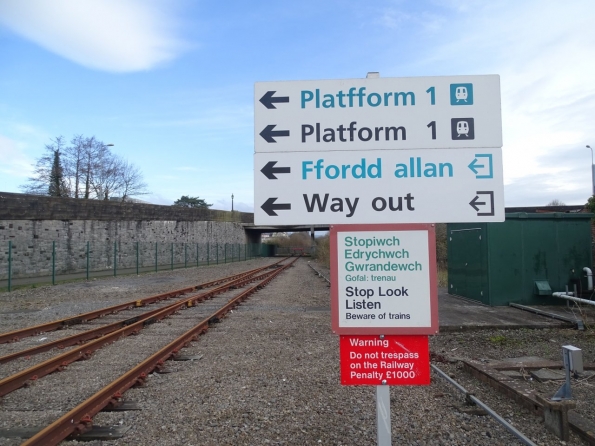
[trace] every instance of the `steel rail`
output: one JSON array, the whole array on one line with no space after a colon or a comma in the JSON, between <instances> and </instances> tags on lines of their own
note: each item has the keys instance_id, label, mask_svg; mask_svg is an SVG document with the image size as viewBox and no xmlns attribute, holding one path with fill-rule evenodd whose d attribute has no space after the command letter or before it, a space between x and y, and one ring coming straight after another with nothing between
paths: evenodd
<instances>
[{"instance_id":1,"label":"steel rail","mask_svg":"<svg viewBox=\"0 0 595 446\"><path fill-rule=\"evenodd\" d=\"M197 302L209 299L215 295L230 289L239 287L256 280L262 280L276 271L264 271L259 275L240 278L234 281L226 283L215 289L204 293L195 295L166 307L162 309L150 317L137 321L85 344L79 348L61 354L0 380L0 397L5 395L21 387L30 381L34 381L53 372L62 370L71 363L83 359L88 359L93 352L121 338L140 332L144 327L167 317L182 309L192 306Z\"/></svg>"},{"instance_id":2,"label":"steel rail","mask_svg":"<svg viewBox=\"0 0 595 446\"><path fill-rule=\"evenodd\" d=\"M326 282L330 284L331 283L330 280L319 271L315 268L309 263L308 264L308 265L312 270L316 272L318 276L323 278Z\"/></svg>"},{"instance_id":3,"label":"steel rail","mask_svg":"<svg viewBox=\"0 0 595 446\"><path fill-rule=\"evenodd\" d=\"M15 342L22 338L36 335L45 332L54 331L66 327L83 323L109 314L113 314L134 307L143 306L181 295L199 289L210 287L218 284L235 276L241 276L253 272L257 272L268 268L272 265L267 266L254 269L246 272L231 276L218 279L200 284L148 297L143 299L139 299L112 306L62 319L5 333L0 333L0 343ZM280 263L283 259L273 264L273 265Z\"/></svg>"},{"instance_id":4,"label":"steel rail","mask_svg":"<svg viewBox=\"0 0 595 446\"><path fill-rule=\"evenodd\" d=\"M148 374L163 367L165 361L176 355L180 350L206 332L209 327L209 322L215 319L221 319L231 310L236 307L251 294L267 285L270 281L295 262L297 258L291 262L282 266L271 274L262 282L244 291L214 313L201 321L194 327L103 388L54 422L20 445L23 446L54 446L72 434L77 435L92 428L92 419L96 414L107 406L119 404L123 393L135 385L144 383Z\"/></svg>"},{"instance_id":5,"label":"steel rail","mask_svg":"<svg viewBox=\"0 0 595 446\"><path fill-rule=\"evenodd\" d=\"M444 379L454 386L461 392L465 394L465 397L483 409L506 429L523 443L528 446L538 446L499 415L488 406L469 392L462 386L454 380L443 371L435 365L431 364L431 368L439 374Z\"/></svg>"},{"instance_id":6,"label":"steel rail","mask_svg":"<svg viewBox=\"0 0 595 446\"><path fill-rule=\"evenodd\" d=\"M16 352L0 357L0 364L6 363L21 357L25 357L30 356L51 350L54 348L64 348L83 343L88 341L105 335L136 322L149 319L168 307L163 307L149 311L137 316L95 328L63 338L27 349ZM263 269L262 268L225 278L233 281L227 283L234 287L236 281L240 281L257 273ZM211 296L229 289L225 284L219 287L209 291ZM197 296L195 295L170 304L175 306L181 303L185 303ZM208 288L203 283L201 287ZM203 297L203 293L199 296ZM232 280L236 276L238 277ZM215 281L207 283L209 284Z\"/></svg>"}]
</instances>

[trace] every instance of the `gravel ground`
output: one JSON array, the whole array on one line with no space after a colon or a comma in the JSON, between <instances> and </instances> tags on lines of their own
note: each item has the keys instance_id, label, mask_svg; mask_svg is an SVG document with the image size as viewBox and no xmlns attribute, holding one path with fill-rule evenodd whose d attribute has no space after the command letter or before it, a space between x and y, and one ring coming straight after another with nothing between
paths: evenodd
<instances>
[{"instance_id":1,"label":"gravel ground","mask_svg":"<svg viewBox=\"0 0 595 446\"><path fill-rule=\"evenodd\" d=\"M375 388L340 386L338 337L331 332L329 290L325 281L315 275L303 258L182 352L201 359L190 361L169 361L167 374L151 374L145 387L130 389L124 399L136 402L143 410L99 413L93 422L98 425L131 427L124 437L115 441L91 442L86 445L249 445L272 444L303 445L376 445ZM145 348L165 344L173 334L215 308L215 300L201 310L193 308L99 351L90 360L73 363L65 371L42 378L29 388L20 389L0 400L0 428L39 425L53 420L123 371L126 367L147 355ZM574 434L566 444L548 433L539 419L463 372L457 357L485 362L519 356L539 356L560 361L560 345L571 344L583 349L585 363L595 362L595 337L592 332L549 330L499 330L441 334L430 339L431 350L448 358L450 362L437 364L539 445L584 445ZM6 331L201 282L265 264L272 259L260 259L234 264L68 284L0 295L0 331ZM431 386L418 387L392 387L391 393L393 445L516 445L520 443L491 418L466 413L462 394L433 373ZM581 401L577 409L592 421L595 383L587 381L573 387ZM559 386L557 382L538 389L551 396ZM20 440L0 438L0 445L20 445ZM0 356L13 347L0 345ZM112 355L117 351L120 355L115 364ZM61 388L66 382L70 388L67 393Z\"/></svg>"}]
</instances>

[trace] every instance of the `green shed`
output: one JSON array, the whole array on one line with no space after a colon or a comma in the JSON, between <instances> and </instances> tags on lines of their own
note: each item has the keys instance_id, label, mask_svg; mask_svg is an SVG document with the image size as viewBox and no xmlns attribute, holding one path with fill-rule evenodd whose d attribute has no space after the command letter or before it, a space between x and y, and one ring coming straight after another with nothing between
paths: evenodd
<instances>
[{"instance_id":1,"label":"green shed","mask_svg":"<svg viewBox=\"0 0 595 446\"><path fill-rule=\"evenodd\" d=\"M587 280L583 268L592 266L592 252L591 219L594 214L580 213L507 213L503 223L459 223L447 225L448 279L448 292L494 306L518 303L527 305L564 303L564 301L551 297L552 292L566 290L567 285L571 292L576 284L579 292L587 289Z\"/></svg>"}]
</instances>

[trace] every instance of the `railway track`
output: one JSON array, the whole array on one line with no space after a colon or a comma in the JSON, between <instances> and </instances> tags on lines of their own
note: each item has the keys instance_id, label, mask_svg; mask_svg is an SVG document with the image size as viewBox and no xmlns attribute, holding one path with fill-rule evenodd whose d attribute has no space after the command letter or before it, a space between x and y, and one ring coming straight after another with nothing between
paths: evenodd
<instances>
[{"instance_id":1,"label":"railway track","mask_svg":"<svg viewBox=\"0 0 595 446\"><path fill-rule=\"evenodd\" d=\"M163 318L168 316L186 306L191 306L232 288L241 286L259 277L258 274L271 267L267 266L230 276L161 294L131 301L67 318L17 330L1 335L1 339L10 339L13 343L25 337L67 328L107 316L117 314L126 310L141 309L148 305L161 303L172 299L179 298L175 301L146 312L130 317L123 316L114 322L94 328L86 329L82 327L83 331L75 334L11 353L0 357L0 364L6 363L18 358L27 357L51 350L55 348L62 349L71 346L81 344L93 339L106 336L114 332L133 325L140 329ZM84 353L89 354L96 349L101 347L103 343L96 343ZM3 382L0 378L0 396L7 393ZM196 290L205 290L210 290L195 294L190 294ZM131 332L127 330L118 333L122 335L127 335ZM104 342L112 338L103 338ZM35 376L39 377L38 373L30 376ZM73 358L67 357L65 361ZM137 323L143 322L142 326ZM278 265L280 261L273 264ZM48 366L51 373L51 366Z\"/></svg>"},{"instance_id":2,"label":"railway track","mask_svg":"<svg viewBox=\"0 0 595 446\"><path fill-rule=\"evenodd\" d=\"M260 279L240 288L232 287L191 307L184 303L189 297L202 295L218 287L202 288L137 308L137 298L127 300L128 309L54 331L46 332L1 345L1 352L37 344L40 338L58 336L141 317L141 312L166 309L173 301L180 310L156 323L148 323L136 335L122 336L92 353L88 360L73 361L61 371L47 375L0 397L0 437L7 426L41 428L61 419L65 425L50 432L51 438L96 434L98 427L109 426L124 438L100 444L187 445L251 445L260 443L375 445L375 410L371 387L339 386L336 336L329 331L328 285L321 270L314 271L303 260L251 298L248 305L228 306L234 320L219 324L223 316L216 313L232 300L253 287L262 287ZM512 332L481 335L477 332L447 333L430 340L441 359L433 360L432 386L391 388L393 444L498 445L533 444L543 446L560 445L560 441L547 431L534 414L478 382L461 368L458 358L510 357L533 354L531 349L543 336L547 345L576 342L568 339L579 332L548 330L518 336ZM0 374L13 367L23 369L48 359L56 349L28 357L24 356L0 364ZM180 350L185 340L176 341L182 334L194 339L209 327L208 335ZM33 436L23 444L56 444ZM21 444L21 440L0 438L0 445L12 446ZM157 364L145 370L140 364L149 357ZM160 352L165 348L175 351L164 362ZM574 436L567 445L586 445ZM458 384L458 388L440 374L437 367ZM84 350L86 344L60 350ZM110 280L97 288L110 290ZM587 390L593 381L585 381L581 391ZM470 407L469 403L475 397L480 403ZM91 416L100 405L105 409ZM507 350L505 337L512 339ZM483 416L476 414L485 405ZM499 342L489 353L492 342ZM581 386L574 389L580 395Z\"/></svg>"},{"instance_id":3,"label":"railway track","mask_svg":"<svg viewBox=\"0 0 595 446\"><path fill-rule=\"evenodd\" d=\"M34 336L39 334L66 328L81 324L108 315L114 314L137 307L142 307L165 300L178 297L196 290L204 289L252 275L270 267L268 266L258 268L230 276L179 289L140 299L137 299L112 306L46 323L23 328L4 333L0 333L0 343L16 342L26 337ZM8 361L13 358L0 358L0 364ZM272 264L277 265L282 261Z\"/></svg>"},{"instance_id":4,"label":"railway track","mask_svg":"<svg viewBox=\"0 0 595 446\"><path fill-rule=\"evenodd\" d=\"M126 370L106 385L25 442L26 445L54 445L71 435L78 435L92 428L92 418L103 409L113 409L121 404L122 396L129 388L143 384L150 373L163 371L167 360L176 357L180 350L206 332L211 325L218 322L250 295L266 285L296 261L284 259L273 264L194 286L133 301L72 317L14 331L0 335L0 339L16 342L25 337L73 326L81 327L84 322L109 319L112 315L158 303L164 304L159 307L128 318L105 324L35 347L20 350L0 358L0 363L9 363L19 358L29 358L33 355L59 348L75 347L13 374L0 380L0 396L5 396L27 385L29 393L34 392L41 378L55 372L66 373L71 363L82 360L91 364L98 349L110 350L111 363L127 363L126 358L118 357L117 343L134 334L136 343L150 346L153 353ZM175 322L179 335L165 343L164 336L159 336L162 346L156 350L155 335L150 341L143 341L144 331L150 331L154 324L162 320ZM69 379L64 378L62 386L67 388ZM98 366L104 368L105 362Z\"/></svg>"}]
</instances>

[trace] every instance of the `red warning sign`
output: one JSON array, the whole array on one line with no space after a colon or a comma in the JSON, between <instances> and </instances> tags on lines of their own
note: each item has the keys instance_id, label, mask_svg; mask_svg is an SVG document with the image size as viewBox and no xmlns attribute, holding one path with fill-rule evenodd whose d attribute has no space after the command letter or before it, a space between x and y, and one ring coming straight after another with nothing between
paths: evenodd
<instances>
[{"instance_id":1,"label":"red warning sign","mask_svg":"<svg viewBox=\"0 0 595 446\"><path fill-rule=\"evenodd\" d=\"M423 385L430 385L430 364L428 335L340 335L340 350L341 384L346 385Z\"/></svg>"}]
</instances>

